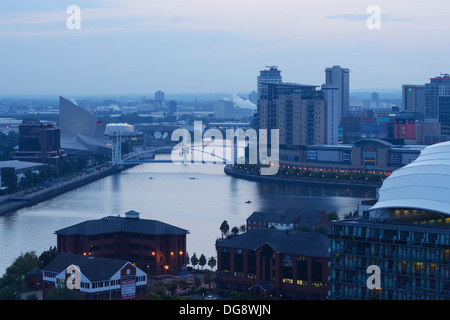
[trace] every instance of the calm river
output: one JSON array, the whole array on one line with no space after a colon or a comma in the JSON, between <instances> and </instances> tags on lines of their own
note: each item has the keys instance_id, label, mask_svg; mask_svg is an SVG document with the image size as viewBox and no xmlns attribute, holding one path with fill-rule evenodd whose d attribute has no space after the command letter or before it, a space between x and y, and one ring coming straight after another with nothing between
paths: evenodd
<instances>
[{"instance_id":1,"label":"calm river","mask_svg":"<svg viewBox=\"0 0 450 320\"><path fill-rule=\"evenodd\" d=\"M223 172L224 165L212 165L200 164L178 165L170 163L146 163L105 178L42 203L0 217L0 276L20 253L34 251L38 254L56 244L56 230L90 219L97 219L110 215L122 215L131 209L141 213L141 218L159 220L191 231L187 238L187 250L190 256L195 252L198 257L203 253L207 257L216 256L214 242L221 234L219 228L223 220L227 220L230 227L244 225L247 217L255 211L284 210L292 207L321 209L327 212L335 211L342 215L354 211L361 200L374 197L374 192L353 190L263 183L243 180L227 176Z\"/></svg>"}]
</instances>

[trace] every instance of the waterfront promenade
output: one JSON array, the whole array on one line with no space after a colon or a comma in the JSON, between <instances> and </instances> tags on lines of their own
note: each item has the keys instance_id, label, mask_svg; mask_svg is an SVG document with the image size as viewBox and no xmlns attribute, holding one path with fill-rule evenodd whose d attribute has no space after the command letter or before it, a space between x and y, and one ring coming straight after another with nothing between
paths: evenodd
<instances>
[{"instance_id":1,"label":"waterfront promenade","mask_svg":"<svg viewBox=\"0 0 450 320\"><path fill-rule=\"evenodd\" d=\"M247 180L256 181L278 183L301 184L311 186L357 189L375 190L381 186L381 183L359 180L342 180L322 178L304 177L300 177L289 175L284 176L280 175L260 175L260 173L255 171L239 169L231 165L227 165L224 169L225 174L238 178Z\"/></svg>"},{"instance_id":2,"label":"waterfront promenade","mask_svg":"<svg viewBox=\"0 0 450 320\"><path fill-rule=\"evenodd\" d=\"M15 211L25 207L31 206L40 202L47 200L64 193L85 185L110 175L118 173L130 167L131 165L126 166L104 167L93 172L81 175L69 180L56 182L48 186L33 187L25 190L8 195L0 196L0 216L9 212Z\"/></svg>"}]
</instances>

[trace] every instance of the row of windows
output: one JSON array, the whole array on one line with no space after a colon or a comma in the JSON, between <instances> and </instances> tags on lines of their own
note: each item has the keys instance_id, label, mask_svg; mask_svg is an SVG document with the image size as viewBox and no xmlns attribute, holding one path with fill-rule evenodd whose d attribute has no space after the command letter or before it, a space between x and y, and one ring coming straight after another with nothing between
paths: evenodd
<instances>
[{"instance_id":1,"label":"row of windows","mask_svg":"<svg viewBox=\"0 0 450 320\"><path fill-rule=\"evenodd\" d=\"M369 237L376 238L391 239L389 240L395 239L405 241L410 241L410 243L417 243L419 244L423 241L429 243L434 243L446 245L450 245L450 233L441 233L426 231L419 231L403 230L358 226L350 226L335 224L334 223L330 232L334 234L342 234L350 236ZM417 212L403 210L403 211L398 210L393 213L396 215L400 215L401 213L408 214L417 214Z\"/></svg>"}]
</instances>

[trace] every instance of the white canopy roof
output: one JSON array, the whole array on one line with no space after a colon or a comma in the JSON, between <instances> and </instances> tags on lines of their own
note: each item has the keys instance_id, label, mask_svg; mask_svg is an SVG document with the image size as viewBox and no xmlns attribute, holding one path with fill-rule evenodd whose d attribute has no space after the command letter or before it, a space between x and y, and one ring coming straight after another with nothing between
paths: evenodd
<instances>
[{"instance_id":1,"label":"white canopy roof","mask_svg":"<svg viewBox=\"0 0 450 320\"><path fill-rule=\"evenodd\" d=\"M384 180L383 184L379 191L379 201L369 210L392 208L398 208L419 209L442 213L450 216L450 141L425 147L421 152L420 156L413 162L393 172L388 178Z\"/></svg>"}]
</instances>

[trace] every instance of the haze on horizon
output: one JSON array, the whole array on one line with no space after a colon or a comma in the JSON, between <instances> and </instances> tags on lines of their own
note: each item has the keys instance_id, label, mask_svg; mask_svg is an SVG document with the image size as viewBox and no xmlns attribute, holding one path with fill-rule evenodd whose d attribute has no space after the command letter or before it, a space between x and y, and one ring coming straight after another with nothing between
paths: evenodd
<instances>
[{"instance_id":1,"label":"haze on horizon","mask_svg":"<svg viewBox=\"0 0 450 320\"><path fill-rule=\"evenodd\" d=\"M105 94L150 93L161 90L167 93L192 93L249 92L256 89L256 76L267 65L279 65L284 81L320 85L324 82L324 69L338 64L351 70L351 90L366 89L386 89L399 90L402 84L413 83L424 84L430 77L450 72L449 55L450 43L447 39L450 3L446 0L431 0L426 2L399 0L394 1L336 0L307 1L291 0L270 1L266 0L222 1L200 0L95 0L51 0L40 2L29 0L14 1L6 0L0 3L0 95L29 94ZM381 8L381 29L370 30L365 23L370 15L366 10L371 4ZM81 29L69 30L65 21L71 16L66 11L71 4L81 8Z\"/></svg>"}]
</instances>

